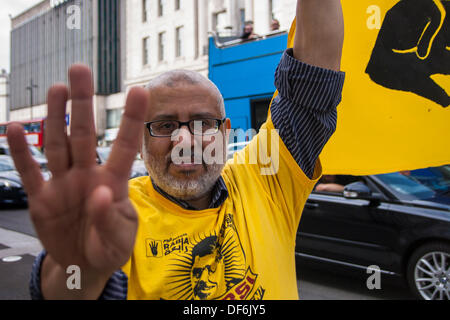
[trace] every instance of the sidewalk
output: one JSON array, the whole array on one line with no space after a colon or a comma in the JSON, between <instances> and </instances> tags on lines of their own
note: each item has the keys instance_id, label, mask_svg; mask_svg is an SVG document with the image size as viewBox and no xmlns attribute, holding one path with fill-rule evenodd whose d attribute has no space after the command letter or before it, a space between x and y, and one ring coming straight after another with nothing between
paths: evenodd
<instances>
[{"instance_id":1,"label":"sidewalk","mask_svg":"<svg viewBox=\"0 0 450 320\"><path fill-rule=\"evenodd\" d=\"M37 256L43 247L38 239L18 232L12 231L6 229L0 228L0 259L11 256L19 256L27 254L34 256Z\"/></svg>"},{"instance_id":2,"label":"sidewalk","mask_svg":"<svg viewBox=\"0 0 450 320\"><path fill-rule=\"evenodd\" d=\"M29 289L29 283L32 265L37 255L42 249L42 245L38 239L21 233L0 228L0 300L30 300Z\"/></svg>"}]
</instances>

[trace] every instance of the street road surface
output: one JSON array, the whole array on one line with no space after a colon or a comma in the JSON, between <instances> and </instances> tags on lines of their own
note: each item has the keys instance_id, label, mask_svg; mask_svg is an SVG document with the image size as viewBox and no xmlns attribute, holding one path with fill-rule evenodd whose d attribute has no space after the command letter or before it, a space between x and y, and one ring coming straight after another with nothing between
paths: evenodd
<instances>
[{"instance_id":1,"label":"street road surface","mask_svg":"<svg viewBox=\"0 0 450 320\"><path fill-rule=\"evenodd\" d=\"M408 300L415 299L406 286L406 285L397 284L384 279L381 274L380 289L368 290L366 282L370 274L362 276L349 275L345 273L332 272L332 267L322 268L316 268L313 266L303 263L297 266L297 273L299 293L300 299L305 300Z\"/></svg>"},{"instance_id":2,"label":"street road surface","mask_svg":"<svg viewBox=\"0 0 450 320\"><path fill-rule=\"evenodd\" d=\"M31 267L35 257L42 249L26 209L0 209L0 299L30 299L28 289ZM366 279L351 277L316 268L310 264L302 263L297 267L299 295L302 300L386 300L409 299L413 298L405 287L391 285L381 280L381 290L369 290L366 285ZM3 261L4 257L14 261L8 262ZM17 262L14 257L21 257Z\"/></svg>"},{"instance_id":3,"label":"street road surface","mask_svg":"<svg viewBox=\"0 0 450 320\"><path fill-rule=\"evenodd\" d=\"M43 249L37 237L28 214L28 210L0 210L0 299L5 300L30 300L28 285L30 277L31 267L36 255Z\"/></svg>"}]
</instances>

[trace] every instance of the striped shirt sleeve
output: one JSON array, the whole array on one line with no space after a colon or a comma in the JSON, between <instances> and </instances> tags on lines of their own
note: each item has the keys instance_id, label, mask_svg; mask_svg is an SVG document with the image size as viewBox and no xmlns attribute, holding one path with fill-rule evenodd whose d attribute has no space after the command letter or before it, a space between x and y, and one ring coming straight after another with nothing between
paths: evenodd
<instances>
[{"instance_id":1,"label":"striped shirt sleeve","mask_svg":"<svg viewBox=\"0 0 450 320\"><path fill-rule=\"evenodd\" d=\"M337 107L341 100L343 85L345 77L344 73L313 66L294 59L292 49L287 49L283 55L275 73L275 85L279 93L272 103L271 112L272 121L282 140L302 170L309 178L313 177L315 164L323 148L336 129L337 115Z\"/></svg>"},{"instance_id":2,"label":"striped shirt sleeve","mask_svg":"<svg viewBox=\"0 0 450 320\"><path fill-rule=\"evenodd\" d=\"M118 270L111 276L98 300L127 300L127 293L128 279L124 272L120 270ZM44 300L41 289L41 284L40 273L43 260L46 256L46 252L44 249L36 258L33 264L31 276L29 285L30 295L32 300Z\"/></svg>"}]
</instances>

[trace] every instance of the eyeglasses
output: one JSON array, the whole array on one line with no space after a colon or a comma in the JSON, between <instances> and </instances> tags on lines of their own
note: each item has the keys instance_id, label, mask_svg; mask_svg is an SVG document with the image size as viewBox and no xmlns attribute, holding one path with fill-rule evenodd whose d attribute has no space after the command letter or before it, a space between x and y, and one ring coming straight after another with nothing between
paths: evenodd
<instances>
[{"instance_id":1,"label":"eyeglasses","mask_svg":"<svg viewBox=\"0 0 450 320\"><path fill-rule=\"evenodd\" d=\"M183 122L175 120L163 120L148 122L144 123L149 132L151 136L156 137L171 137L174 132L179 129L183 126L187 126L191 134L196 135L211 135L216 134L219 130L220 126L225 122L226 118L222 119L214 119L207 118L203 119L199 119L191 120L187 122Z\"/></svg>"}]
</instances>

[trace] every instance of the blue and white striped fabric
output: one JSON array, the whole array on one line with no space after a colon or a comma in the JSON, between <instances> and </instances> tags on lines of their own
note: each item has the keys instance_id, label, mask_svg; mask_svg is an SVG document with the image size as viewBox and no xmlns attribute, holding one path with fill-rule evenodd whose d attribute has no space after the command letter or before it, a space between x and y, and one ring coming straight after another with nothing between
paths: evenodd
<instances>
[{"instance_id":1,"label":"blue and white striped fabric","mask_svg":"<svg viewBox=\"0 0 450 320\"><path fill-rule=\"evenodd\" d=\"M277 68L275 76L275 85L280 94L272 102L271 111L272 121L281 138L293 157L307 176L312 179L316 161L324 146L336 129L337 115L336 107L340 103L345 75L344 73L312 66L301 62L293 58L293 49L287 49L284 54Z\"/></svg>"},{"instance_id":2,"label":"blue and white striped fabric","mask_svg":"<svg viewBox=\"0 0 450 320\"><path fill-rule=\"evenodd\" d=\"M283 55L275 75L275 85L280 94L272 102L271 111L272 121L281 138L293 157L308 177L312 177L317 159L323 148L335 130L337 118L336 108L341 99L345 74L309 65L294 59L292 49L288 49ZM120 270L111 277L99 299L110 300L127 298L128 277ZM42 251L36 259L33 265L30 283L30 293L32 299L43 299L40 284L40 273L41 263L47 252ZM223 204L228 194L225 183L220 178L214 189L213 200L210 207L218 207ZM183 207L189 206L180 200L168 198ZM162 190L157 190L166 196Z\"/></svg>"},{"instance_id":3,"label":"blue and white striped fabric","mask_svg":"<svg viewBox=\"0 0 450 320\"><path fill-rule=\"evenodd\" d=\"M42 262L47 253L44 249L36 258L33 264L31 277L29 285L30 295L32 300L43 300L43 297L41 289L40 273Z\"/></svg>"},{"instance_id":4,"label":"blue and white striped fabric","mask_svg":"<svg viewBox=\"0 0 450 320\"><path fill-rule=\"evenodd\" d=\"M111 277L107 283L99 299L100 300L127 300L128 278L122 270L117 270Z\"/></svg>"}]
</instances>

